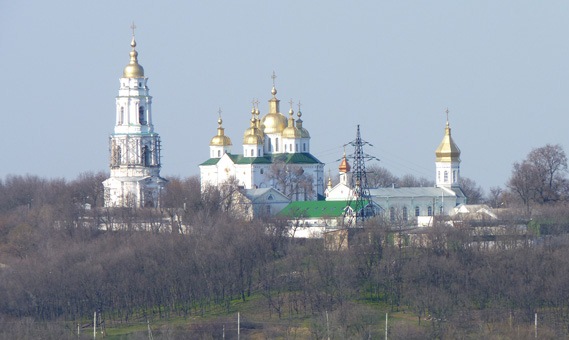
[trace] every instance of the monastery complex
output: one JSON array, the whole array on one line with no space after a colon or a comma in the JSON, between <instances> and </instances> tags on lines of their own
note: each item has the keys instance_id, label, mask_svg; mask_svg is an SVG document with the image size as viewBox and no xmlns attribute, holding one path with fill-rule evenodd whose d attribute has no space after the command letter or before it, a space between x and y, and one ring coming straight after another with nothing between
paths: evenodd
<instances>
[{"instance_id":1,"label":"monastery complex","mask_svg":"<svg viewBox=\"0 0 569 340\"><path fill-rule=\"evenodd\" d=\"M238 187L240 198L235 201L249 206L244 211L251 217L279 214L290 217L296 212L302 212L305 219L315 219L346 214L351 209L350 204L358 195L354 181L349 157L344 154L339 167L339 183L333 184L331 178L324 179L324 164L311 152L309 131L303 124L300 102L295 113L292 100L287 115L282 114L273 72L273 83L265 113L261 113L258 101L253 102L249 123L238 146L225 133L221 113L217 122L217 131L210 140L207 158L199 165L202 190L210 186L219 187L229 183ZM130 61L126 66L119 81L119 90L116 99L115 126L109 140L110 160L110 176L104 183L105 207L159 207L161 194L168 181L160 176L161 162L161 144L159 134L155 131L152 120L152 101L143 67L139 64L134 32L131 43ZM447 120L442 140L435 150L434 175L435 187L411 187L365 188L369 193L367 199L375 212L411 223L418 223L435 215L448 215L458 206L466 203L466 198L459 186L461 153L451 134L451 128Z\"/></svg>"}]
</instances>

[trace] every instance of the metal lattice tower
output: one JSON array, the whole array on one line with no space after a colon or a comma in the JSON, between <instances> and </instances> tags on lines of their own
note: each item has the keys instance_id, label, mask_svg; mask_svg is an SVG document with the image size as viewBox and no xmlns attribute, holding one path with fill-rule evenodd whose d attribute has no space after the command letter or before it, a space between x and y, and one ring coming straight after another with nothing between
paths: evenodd
<instances>
[{"instance_id":1,"label":"metal lattice tower","mask_svg":"<svg viewBox=\"0 0 569 340\"><path fill-rule=\"evenodd\" d=\"M364 152L362 147L365 145L374 146L361 138L360 130L360 126L357 124L357 132L356 139L351 142L344 145L345 146L350 145L354 147L354 153L347 156L352 162L352 172L351 185L352 193L349 198L348 205L354 210L355 216L351 217L346 221L345 217L344 225L348 227L363 227L365 220L375 216L375 211L373 208L372 201L368 185L365 164L366 160L379 160L379 159Z\"/></svg>"}]
</instances>

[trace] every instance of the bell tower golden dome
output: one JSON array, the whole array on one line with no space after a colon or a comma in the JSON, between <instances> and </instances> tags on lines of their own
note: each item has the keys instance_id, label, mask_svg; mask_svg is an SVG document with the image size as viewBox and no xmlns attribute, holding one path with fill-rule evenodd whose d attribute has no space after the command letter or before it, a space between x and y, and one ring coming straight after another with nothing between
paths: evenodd
<instances>
[{"instance_id":1,"label":"bell tower golden dome","mask_svg":"<svg viewBox=\"0 0 569 340\"><path fill-rule=\"evenodd\" d=\"M436 167L436 187L445 187L449 188L454 187L459 187L460 167L460 158L461 152L451 136L451 130L448 118L448 109L446 109L447 119L446 121L445 134L441 142L435 152L436 159L435 163Z\"/></svg>"},{"instance_id":2,"label":"bell tower golden dome","mask_svg":"<svg viewBox=\"0 0 569 340\"><path fill-rule=\"evenodd\" d=\"M123 73L124 78L144 78L144 70L142 66L138 62L138 53L135 48L136 44L134 31L136 27L133 22L133 24L131 27L133 32L132 35L132 39L130 44L132 48L130 55L130 61L128 65L124 68Z\"/></svg>"},{"instance_id":3,"label":"bell tower golden dome","mask_svg":"<svg viewBox=\"0 0 569 340\"><path fill-rule=\"evenodd\" d=\"M454 141L451 136L451 128L447 119L445 130L445 134L441 142L435 152L436 156L436 162L449 162L456 161L460 162L460 156L461 152L460 150Z\"/></svg>"}]
</instances>

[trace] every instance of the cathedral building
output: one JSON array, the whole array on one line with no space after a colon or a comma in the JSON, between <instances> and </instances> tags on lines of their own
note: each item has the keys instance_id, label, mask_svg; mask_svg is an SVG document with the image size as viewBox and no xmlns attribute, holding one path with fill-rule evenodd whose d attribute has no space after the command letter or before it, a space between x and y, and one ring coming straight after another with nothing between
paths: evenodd
<instances>
[{"instance_id":1,"label":"cathedral building","mask_svg":"<svg viewBox=\"0 0 569 340\"><path fill-rule=\"evenodd\" d=\"M161 192L166 182L160 175L161 161L160 155L161 147L159 135L155 132L152 120L152 101L143 68L138 62L138 55L133 27L133 35L131 43L130 62L124 69L120 82L119 94L116 98L116 115L114 131L110 137L110 178L104 181L104 206L109 207L159 207Z\"/></svg>"},{"instance_id":2,"label":"cathedral building","mask_svg":"<svg viewBox=\"0 0 569 340\"><path fill-rule=\"evenodd\" d=\"M219 186L224 183L234 181L240 188L249 189L274 188L294 201L316 200L323 197L324 191L323 163L310 153L310 135L307 129L303 127L302 114L300 110L300 103L295 120L292 104L287 117L280 112L280 100L276 97L277 91L274 84L275 77L273 73L273 86L271 92L272 97L268 101L268 112L262 118L257 103L253 104L249 126L243 134L242 153L232 153L232 140L226 135L220 116L218 120L217 134L212 138L209 147L209 159L199 165L202 190L209 186Z\"/></svg>"}]
</instances>

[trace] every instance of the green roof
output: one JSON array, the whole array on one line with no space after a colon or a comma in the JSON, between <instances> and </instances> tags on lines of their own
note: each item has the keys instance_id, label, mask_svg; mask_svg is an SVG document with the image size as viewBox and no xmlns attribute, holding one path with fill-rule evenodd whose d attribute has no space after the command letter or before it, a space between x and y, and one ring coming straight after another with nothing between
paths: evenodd
<instances>
[{"instance_id":1,"label":"green roof","mask_svg":"<svg viewBox=\"0 0 569 340\"><path fill-rule=\"evenodd\" d=\"M348 201L293 201L277 214L276 216L292 218L309 218L332 217L341 217L349 203ZM351 206L354 206L356 202L352 202Z\"/></svg>"},{"instance_id":2,"label":"green roof","mask_svg":"<svg viewBox=\"0 0 569 340\"><path fill-rule=\"evenodd\" d=\"M240 154L226 154L230 157L234 164L271 164L275 162L283 162L287 164L321 164L321 162L315 157L309 153L285 153L283 154L267 155L263 157L246 157ZM214 165L219 162L220 158L211 158L200 164L201 165Z\"/></svg>"}]
</instances>

